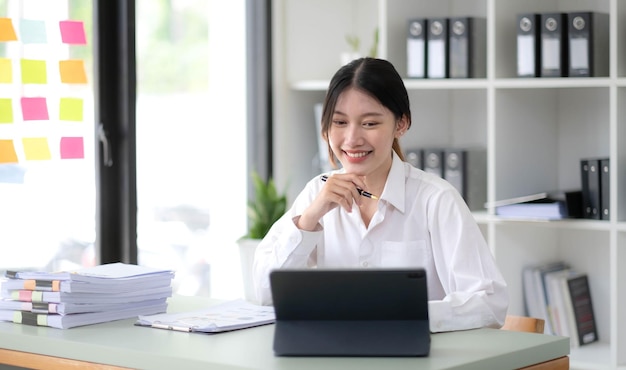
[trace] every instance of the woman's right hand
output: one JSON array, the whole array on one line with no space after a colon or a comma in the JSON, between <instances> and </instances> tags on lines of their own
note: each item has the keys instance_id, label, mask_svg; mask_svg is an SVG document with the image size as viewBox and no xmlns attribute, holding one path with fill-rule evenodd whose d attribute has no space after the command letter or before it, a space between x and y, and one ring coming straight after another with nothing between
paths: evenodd
<instances>
[{"instance_id":1,"label":"woman's right hand","mask_svg":"<svg viewBox=\"0 0 626 370\"><path fill-rule=\"evenodd\" d=\"M319 194L299 218L297 225L300 229L311 231L315 230L321 218L331 210L339 206L344 208L348 212L352 211L353 202L356 202L359 206L362 199L357 188L367 190L362 177L354 174L335 174L327 178L327 179Z\"/></svg>"}]
</instances>

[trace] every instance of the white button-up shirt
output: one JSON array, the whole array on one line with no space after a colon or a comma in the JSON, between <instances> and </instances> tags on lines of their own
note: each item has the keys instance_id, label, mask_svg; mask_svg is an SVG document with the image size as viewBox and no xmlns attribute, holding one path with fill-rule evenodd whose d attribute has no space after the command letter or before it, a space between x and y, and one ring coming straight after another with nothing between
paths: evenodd
<instances>
[{"instance_id":1,"label":"white button-up shirt","mask_svg":"<svg viewBox=\"0 0 626 370\"><path fill-rule=\"evenodd\" d=\"M358 206L354 203L352 212L348 213L341 207L336 207L321 218L319 230L311 232L298 229L294 222L317 196L324 183L318 176L309 182L283 217L276 222L257 248L255 256L254 271L256 295L262 304L272 304L269 274L271 270L279 268L303 268L316 266L322 268L370 268L423 267L427 273L430 327L432 332L460 330L482 327L499 327L503 324L508 306L508 295L506 285L482 234L464 200L451 184L441 178L418 169L403 161L394 153L392 165L376 211L367 228L362 220Z\"/></svg>"}]
</instances>

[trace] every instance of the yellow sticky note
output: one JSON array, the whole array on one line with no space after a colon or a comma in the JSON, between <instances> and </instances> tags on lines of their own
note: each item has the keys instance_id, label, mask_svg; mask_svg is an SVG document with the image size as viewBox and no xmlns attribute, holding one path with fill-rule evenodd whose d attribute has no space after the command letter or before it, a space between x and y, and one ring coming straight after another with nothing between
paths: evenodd
<instances>
[{"instance_id":1,"label":"yellow sticky note","mask_svg":"<svg viewBox=\"0 0 626 370\"><path fill-rule=\"evenodd\" d=\"M83 121L83 100L78 98L60 98L60 115L58 119L68 121Z\"/></svg>"},{"instance_id":2,"label":"yellow sticky note","mask_svg":"<svg viewBox=\"0 0 626 370\"><path fill-rule=\"evenodd\" d=\"M7 58L0 58L0 83L12 83L12 74L13 76L12 64L11 60Z\"/></svg>"},{"instance_id":3,"label":"yellow sticky note","mask_svg":"<svg viewBox=\"0 0 626 370\"><path fill-rule=\"evenodd\" d=\"M12 100L8 98L0 98L0 124L7 123L13 123L13 117Z\"/></svg>"},{"instance_id":4,"label":"yellow sticky note","mask_svg":"<svg viewBox=\"0 0 626 370\"><path fill-rule=\"evenodd\" d=\"M50 160L51 156L47 138L23 138L22 143L24 148L25 158L28 160Z\"/></svg>"},{"instance_id":5,"label":"yellow sticky note","mask_svg":"<svg viewBox=\"0 0 626 370\"><path fill-rule=\"evenodd\" d=\"M21 59L20 63L21 67L21 71L22 83L42 84L46 84L47 82L46 62L43 60L39 60Z\"/></svg>"},{"instance_id":6,"label":"yellow sticky note","mask_svg":"<svg viewBox=\"0 0 626 370\"><path fill-rule=\"evenodd\" d=\"M0 140L0 163L18 163L18 160L13 141L11 140Z\"/></svg>"},{"instance_id":7,"label":"yellow sticky note","mask_svg":"<svg viewBox=\"0 0 626 370\"><path fill-rule=\"evenodd\" d=\"M59 69L62 83L73 84L87 84L87 79L83 60L65 60L59 62Z\"/></svg>"},{"instance_id":8,"label":"yellow sticky note","mask_svg":"<svg viewBox=\"0 0 626 370\"><path fill-rule=\"evenodd\" d=\"M0 18L0 42L14 41L18 40L13 26L12 20L9 18Z\"/></svg>"}]
</instances>

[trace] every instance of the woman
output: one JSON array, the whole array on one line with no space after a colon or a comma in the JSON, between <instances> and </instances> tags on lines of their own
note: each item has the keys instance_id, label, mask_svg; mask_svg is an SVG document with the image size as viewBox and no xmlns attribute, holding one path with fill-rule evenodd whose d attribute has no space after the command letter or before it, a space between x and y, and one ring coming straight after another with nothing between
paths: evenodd
<instances>
[{"instance_id":1,"label":"woman","mask_svg":"<svg viewBox=\"0 0 626 370\"><path fill-rule=\"evenodd\" d=\"M264 304L272 304L269 276L271 269L316 267L325 268L365 268L424 267L427 273L431 332L459 330L483 327L499 327L503 324L508 305L506 286L487 245L465 202L452 185L440 178L413 167L405 162L398 140L411 127L411 114L408 94L401 78L393 66L383 59L362 58L343 66L332 79L325 99L322 117L322 135L328 144L330 157L338 159L343 168L309 181L285 215L275 223L256 250L254 270L257 299Z\"/></svg>"}]
</instances>

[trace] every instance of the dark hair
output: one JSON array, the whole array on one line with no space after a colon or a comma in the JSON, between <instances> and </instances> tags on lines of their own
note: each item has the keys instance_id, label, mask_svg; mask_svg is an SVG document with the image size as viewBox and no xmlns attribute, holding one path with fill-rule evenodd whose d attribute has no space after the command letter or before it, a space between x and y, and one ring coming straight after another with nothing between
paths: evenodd
<instances>
[{"instance_id":1,"label":"dark hair","mask_svg":"<svg viewBox=\"0 0 626 370\"><path fill-rule=\"evenodd\" d=\"M332 78L324 101L321 126L321 133L328 144L330 163L336 168L335 158L328 142L328 133L337 101L341 93L349 88L355 88L371 96L392 112L397 121L406 116L407 121L407 129L410 128L411 122L410 104L407 90L401 77L393 65L386 60L366 57L354 60L340 68ZM402 160L405 160L398 140L394 137L393 149Z\"/></svg>"}]
</instances>

